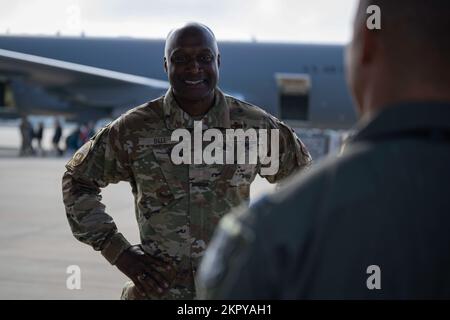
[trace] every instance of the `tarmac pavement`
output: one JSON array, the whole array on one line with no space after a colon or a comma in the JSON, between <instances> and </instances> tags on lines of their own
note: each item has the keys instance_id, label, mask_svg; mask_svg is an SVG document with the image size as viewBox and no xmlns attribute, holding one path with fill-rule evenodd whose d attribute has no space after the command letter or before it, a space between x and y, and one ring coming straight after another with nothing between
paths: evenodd
<instances>
[{"instance_id":1,"label":"tarmac pavement","mask_svg":"<svg viewBox=\"0 0 450 320\"><path fill-rule=\"evenodd\" d=\"M16 148L0 148L0 299L119 299L123 284L127 279L98 252L76 240L71 233L65 214L61 190L61 180L67 158L18 158ZM134 205L130 187L126 182L106 187L102 193L107 212L112 215L119 229L131 243L139 243L138 229L134 214ZM67 268L72 265L80 266L81 273L81 289L69 290L66 285L68 277ZM273 189L272 185L258 177L252 186L252 200Z\"/></svg>"}]
</instances>

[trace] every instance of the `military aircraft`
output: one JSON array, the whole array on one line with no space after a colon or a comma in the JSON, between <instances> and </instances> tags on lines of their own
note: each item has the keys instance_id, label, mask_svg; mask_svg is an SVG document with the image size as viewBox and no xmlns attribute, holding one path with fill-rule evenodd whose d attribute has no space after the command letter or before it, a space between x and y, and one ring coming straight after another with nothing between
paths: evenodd
<instances>
[{"instance_id":1,"label":"military aircraft","mask_svg":"<svg viewBox=\"0 0 450 320\"><path fill-rule=\"evenodd\" d=\"M116 38L17 36L5 35L0 37L0 117L13 117L22 114L58 114L79 122L117 116L126 110L164 94L169 85L163 67L164 41L127 38ZM254 104L298 127L343 129L351 127L356 122L352 103L345 84L343 65L343 45L242 42L219 42L221 61L219 85L223 91Z\"/></svg>"}]
</instances>

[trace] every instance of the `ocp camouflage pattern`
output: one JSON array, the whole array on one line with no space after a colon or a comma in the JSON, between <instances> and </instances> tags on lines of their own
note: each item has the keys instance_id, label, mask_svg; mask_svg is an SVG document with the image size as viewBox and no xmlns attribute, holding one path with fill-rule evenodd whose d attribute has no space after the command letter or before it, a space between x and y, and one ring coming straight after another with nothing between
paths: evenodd
<instances>
[{"instance_id":1,"label":"ocp camouflage pattern","mask_svg":"<svg viewBox=\"0 0 450 320\"><path fill-rule=\"evenodd\" d=\"M63 178L63 195L68 220L74 235L78 240L90 245L96 250L101 250L109 238L118 232L113 219L105 211L105 207L101 202L100 189L111 183L126 181L130 183L135 202L135 214L139 228L142 247L149 254L162 259L173 266L174 272L164 274L170 284L170 289L163 299L191 299L195 297L195 276L199 262L220 219L233 208L248 202L251 183L260 170L260 164L188 164L174 165L170 159L171 149L177 142L171 140L172 131L179 128L193 129L194 119L178 107L170 88L166 95L129 111L101 130L82 148L66 166L67 170ZM280 166L277 174L264 177L272 183L276 182L311 164L311 156L290 127L259 108L224 94L216 88L215 104L202 119L203 129L217 128L223 131L228 128L280 129ZM132 298L129 291L133 283L127 283L122 298Z\"/></svg>"}]
</instances>

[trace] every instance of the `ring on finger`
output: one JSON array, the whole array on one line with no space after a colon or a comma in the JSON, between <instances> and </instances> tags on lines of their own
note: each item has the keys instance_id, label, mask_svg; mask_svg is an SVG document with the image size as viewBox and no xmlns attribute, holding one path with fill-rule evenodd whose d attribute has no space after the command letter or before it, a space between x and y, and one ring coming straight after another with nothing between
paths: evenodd
<instances>
[{"instance_id":1,"label":"ring on finger","mask_svg":"<svg viewBox=\"0 0 450 320\"><path fill-rule=\"evenodd\" d=\"M147 273L143 273L137 276L138 280L143 281L148 277Z\"/></svg>"}]
</instances>

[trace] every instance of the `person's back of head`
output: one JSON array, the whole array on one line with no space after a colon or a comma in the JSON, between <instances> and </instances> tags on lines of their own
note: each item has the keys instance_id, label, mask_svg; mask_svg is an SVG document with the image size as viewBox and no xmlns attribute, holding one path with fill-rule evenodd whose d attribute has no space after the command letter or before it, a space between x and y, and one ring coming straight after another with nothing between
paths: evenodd
<instances>
[{"instance_id":1,"label":"person's back of head","mask_svg":"<svg viewBox=\"0 0 450 320\"><path fill-rule=\"evenodd\" d=\"M347 50L347 73L349 85L361 116L369 116L385 106L400 102L429 101L450 101L450 41L448 41L448 32L450 28L450 2L446 0L436 0L429 2L418 0L361 0L355 19L353 39ZM380 7L381 29L369 29L367 23L375 11L367 10L372 4Z\"/></svg>"}]
</instances>

